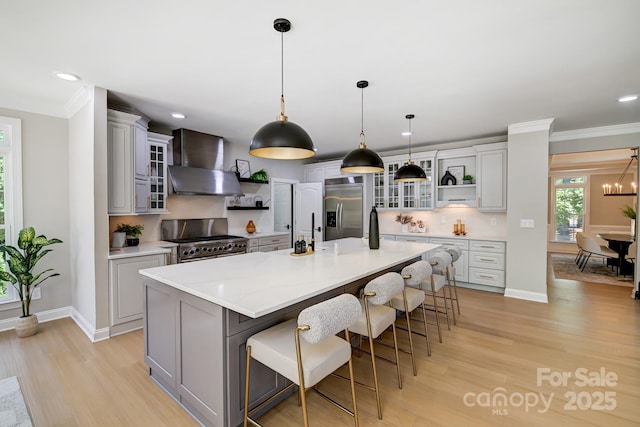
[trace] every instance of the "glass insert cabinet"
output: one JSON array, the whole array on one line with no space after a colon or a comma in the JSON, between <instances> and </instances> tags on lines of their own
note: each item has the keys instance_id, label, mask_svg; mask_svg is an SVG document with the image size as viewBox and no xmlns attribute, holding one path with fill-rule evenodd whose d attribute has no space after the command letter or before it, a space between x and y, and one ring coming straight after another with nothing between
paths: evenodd
<instances>
[{"instance_id":1,"label":"glass insert cabinet","mask_svg":"<svg viewBox=\"0 0 640 427\"><path fill-rule=\"evenodd\" d=\"M166 212L167 186L167 155L168 143L173 137L149 132L148 140L149 179L150 190L149 197L149 210L152 212Z\"/></svg>"},{"instance_id":2,"label":"glass insert cabinet","mask_svg":"<svg viewBox=\"0 0 640 427\"><path fill-rule=\"evenodd\" d=\"M435 152L424 152L412 157L413 162L424 170L427 177L427 181L398 183L393 181L394 176L398 169L404 165L408 159L408 154L388 157L383 158L385 169L383 172L375 173L373 177L373 182L374 204L378 209L417 209L430 210L434 208L434 166Z\"/></svg>"}]
</instances>

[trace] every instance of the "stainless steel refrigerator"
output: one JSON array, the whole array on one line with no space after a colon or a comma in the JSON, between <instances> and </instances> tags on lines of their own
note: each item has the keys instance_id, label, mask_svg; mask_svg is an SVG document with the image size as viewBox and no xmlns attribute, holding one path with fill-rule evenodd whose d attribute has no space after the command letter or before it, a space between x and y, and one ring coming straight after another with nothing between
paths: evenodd
<instances>
[{"instance_id":1,"label":"stainless steel refrigerator","mask_svg":"<svg viewBox=\"0 0 640 427\"><path fill-rule=\"evenodd\" d=\"M325 241L348 237L363 237L363 180L361 176L350 177L327 179L325 181L324 212L324 239Z\"/></svg>"}]
</instances>

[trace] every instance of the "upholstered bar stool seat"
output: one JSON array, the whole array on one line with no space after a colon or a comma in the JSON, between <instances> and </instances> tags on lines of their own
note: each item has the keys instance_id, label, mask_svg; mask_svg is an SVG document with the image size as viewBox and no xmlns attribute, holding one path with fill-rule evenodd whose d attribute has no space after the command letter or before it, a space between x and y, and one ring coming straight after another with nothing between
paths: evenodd
<instances>
[{"instance_id":1,"label":"upholstered bar stool seat","mask_svg":"<svg viewBox=\"0 0 640 427\"><path fill-rule=\"evenodd\" d=\"M411 334L414 333L424 336L427 344L427 354L431 356L431 349L426 319L426 315L424 308L425 293L421 290L409 286L406 281L413 278L402 275L405 281L404 296L401 294L395 296L391 301L391 306L397 310L405 313L407 325L407 329L410 335L410 342L413 356L413 343L411 338ZM419 307L421 307L423 312L424 330L423 334L413 329L412 330L410 313L411 313ZM427 270L424 270L425 274L419 283L425 282L428 278ZM426 262L424 263L430 272L430 267ZM417 373L414 363L414 375ZM406 309L404 303L404 299L406 299Z\"/></svg>"},{"instance_id":2,"label":"upholstered bar stool seat","mask_svg":"<svg viewBox=\"0 0 640 427\"><path fill-rule=\"evenodd\" d=\"M302 310L297 319L289 320L257 333L246 341L247 356L245 392L245 412L244 427L249 424L260 425L250 417L250 413L254 412L293 387L298 385L303 411L304 425L309 426L306 401L306 390L316 385L323 379L348 362L353 402L353 412L324 395L327 399L354 417L355 425L359 424L357 410L349 334L349 326L359 319L362 309L359 301L354 295L344 294ZM249 411L250 367L252 358L289 379L292 384L259 406ZM335 335L341 331L345 332L345 340Z\"/></svg>"},{"instance_id":3,"label":"upholstered bar stool seat","mask_svg":"<svg viewBox=\"0 0 640 427\"><path fill-rule=\"evenodd\" d=\"M395 362L399 389L402 388L402 383L395 322L396 318L396 310L388 305L393 297L403 292L404 286L404 281L398 273L390 272L382 275L368 282L364 289L361 303L364 308L364 312L357 321L351 325L350 331L368 338L374 379L374 387L365 386L375 391L379 419L382 419L382 413L374 344L374 340L380 336L387 328L392 327L395 356Z\"/></svg>"}]
</instances>

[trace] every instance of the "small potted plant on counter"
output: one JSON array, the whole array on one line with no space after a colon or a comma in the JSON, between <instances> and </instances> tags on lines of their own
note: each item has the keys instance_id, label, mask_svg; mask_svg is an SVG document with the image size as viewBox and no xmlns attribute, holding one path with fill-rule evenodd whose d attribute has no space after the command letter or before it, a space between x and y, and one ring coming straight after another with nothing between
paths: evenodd
<instances>
[{"instance_id":1,"label":"small potted plant on counter","mask_svg":"<svg viewBox=\"0 0 640 427\"><path fill-rule=\"evenodd\" d=\"M18 240L18 248L6 244L0 245L0 250L3 254L9 271L0 270L0 280L11 283L18 293L22 309L22 316L17 319L15 327L18 336L23 338L37 333L38 321L36 314L30 314L30 304L35 289L47 279L59 275L59 273L44 274L54 270L51 268L35 274L33 270L39 260L52 250L48 249L41 252L42 248L49 245L63 242L57 238L48 239L43 235L37 236L33 227L27 227L20 230Z\"/></svg>"},{"instance_id":2,"label":"small potted plant on counter","mask_svg":"<svg viewBox=\"0 0 640 427\"><path fill-rule=\"evenodd\" d=\"M122 232L126 234L126 238L127 246L137 246L139 243L139 239L141 235L144 228L142 225L118 224L115 230L117 232Z\"/></svg>"},{"instance_id":3,"label":"small potted plant on counter","mask_svg":"<svg viewBox=\"0 0 640 427\"><path fill-rule=\"evenodd\" d=\"M402 233L408 232L408 226L412 221L413 217L411 216L399 214L396 217L395 221L400 223L401 225L401 232L404 232Z\"/></svg>"},{"instance_id":4,"label":"small potted plant on counter","mask_svg":"<svg viewBox=\"0 0 640 427\"><path fill-rule=\"evenodd\" d=\"M463 176L463 184L472 184L473 182L473 176L467 174Z\"/></svg>"}]
</instances>

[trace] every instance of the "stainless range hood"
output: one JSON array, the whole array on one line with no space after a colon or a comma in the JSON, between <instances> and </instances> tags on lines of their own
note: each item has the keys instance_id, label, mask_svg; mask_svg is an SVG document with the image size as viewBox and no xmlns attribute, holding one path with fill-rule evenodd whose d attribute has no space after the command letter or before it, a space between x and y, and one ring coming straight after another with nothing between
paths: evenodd
<instances>
[{"instance_id":1,"label":"stainless range hood","mask_svg":"<svg viewBox=\"0 0 640 427\"><path fill-rule=\"evenodd\" d=\"M173 132L174 137L173 144L173 157L174 165L168 167L174 193L188 195L243 195L236 174L223 170L224 141L222 137L198 132L186 129L178 129Z\"/></svg>"}]
</instances>

